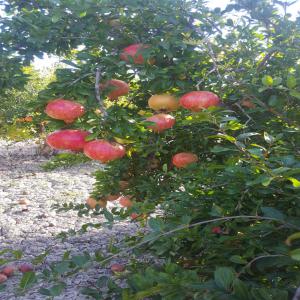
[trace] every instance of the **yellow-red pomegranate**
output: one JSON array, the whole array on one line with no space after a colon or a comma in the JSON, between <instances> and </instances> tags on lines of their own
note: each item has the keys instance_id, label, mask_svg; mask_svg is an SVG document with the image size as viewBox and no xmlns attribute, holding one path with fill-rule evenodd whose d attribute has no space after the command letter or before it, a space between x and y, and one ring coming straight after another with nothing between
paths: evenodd
<instances>
[{"instance_id":1,"label":"yellow-red pomegranate","mask_svg":"<svg viewBox=\"0 0 300 300\"><path fill-rule=\"evenodd\" d=\"M169 111L176 111L179 107L179 103L177 99L173 96L168 94L161 94L159 95L154 95L149 98L148 102L148 106L152 109L156 111L164 110Z\"/></svg>"}]
</instances>

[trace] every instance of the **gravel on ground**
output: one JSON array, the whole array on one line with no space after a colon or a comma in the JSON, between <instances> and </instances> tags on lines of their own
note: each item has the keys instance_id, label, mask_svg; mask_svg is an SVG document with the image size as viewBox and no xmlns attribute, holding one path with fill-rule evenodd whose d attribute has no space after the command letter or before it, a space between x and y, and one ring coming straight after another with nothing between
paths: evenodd
<instances>
[{"instance_id":1,"label":"gravel on ground","mask_svg":"<svg viewBox=\"0 0 300 300\"><path fill-rule=\"evenodd\" d=\"M40 147L34 140L18 142L11 142L0 139L0 251L8 248L22 251L23 255L19 262L28 262L51 247L51 252L47 257L42 267L46 266L53 262L61 260L64 253L69 250L72 255L80 255L85 251L92 252L99 249L107 254L109 243L119 243L127 235L134 235L138 229L137 225L129 221L120 222L111 229L106 228L92 229L81 235L67 237L64 241L56 238L58 234L72 229L78 231L84 223L92 222L97 223L104 221L104 217L78 217L75 211L62 212L58 213L50 208L55 204L67 202L83 203L92 189L94 180L91 174L102 166L96 162L91 162L74 166L66 169L61 168L50 171L44 171L40 165L49 159L41 155ZM63 293L55 298L56 300L69 299L87 299L80 292L81 288L87 286L103 274L110 274L109 265L105 268L95 265L87 270L65 280L67 286ZM46 287L44 282L35 286L22 295L15 295L22 274L18 274L7 280L5 290L0 292L0 300L24 300L47 299L42 295L37 291L41 286ZM29 202L28 206L19 204L20 200L24 202ZM117 261L122 263L122 257Z\"/></svg>"}]
</instances>

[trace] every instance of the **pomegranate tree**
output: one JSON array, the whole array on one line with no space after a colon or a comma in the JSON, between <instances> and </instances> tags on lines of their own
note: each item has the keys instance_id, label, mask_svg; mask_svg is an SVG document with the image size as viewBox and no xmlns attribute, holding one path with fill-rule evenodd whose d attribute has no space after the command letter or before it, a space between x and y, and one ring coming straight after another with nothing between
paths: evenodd
<instances>
[{"instance_id":1,"label":"pomegranate tree","mask_svg":"<svg viewBox=\"0 0 300 300\"><path fill-rule=\"evenodd\" d=\"M45 113L52 118L60 120L63 120L66 124L72 123L78 118L85 114L85 108L79 103L70 100L62 99L55 99L48 103L45 109Z\"/></svg>"},{"instance_id":2,"label":"pomegranate tree","mask_svg":"<svg viewBox=\"0 0 300 300\"><path fill-rule=\"evenodd\" d=\"M78 151L82 151L86 142L85 143L85 139L90 133L86 131L78 130L67 129L65 130L61 130L54 132L51 134L47 136L46 141L49 146L55 149L67 150Z\"/></svg>"}]
</instances>

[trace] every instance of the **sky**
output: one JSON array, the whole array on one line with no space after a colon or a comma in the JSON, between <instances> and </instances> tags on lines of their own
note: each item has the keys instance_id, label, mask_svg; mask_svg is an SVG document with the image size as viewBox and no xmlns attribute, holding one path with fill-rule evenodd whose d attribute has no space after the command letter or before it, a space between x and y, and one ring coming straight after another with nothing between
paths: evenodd
<instances>
[{"instance_id":1,"label":"sky","mask_svg":"<svg viewBox=\"0 0 300 300\"><path fill-rule=\"evenodd\" d=\"M34 67L41 70L52 66L59 61L58 57L53 57L55 56L50 57L46 55L45 54L43 59L35 59L34 63ZM207 5L212 8L219 7L223 10L231 1L229 0L207 0ZM294 4L288 8L288 13L289 13L295 18L300 10L300 0L297 0L295 4ZM0 17L3 16L3 11L1 11L1 5L0 7Z\"/></svg>"}]
</instances>

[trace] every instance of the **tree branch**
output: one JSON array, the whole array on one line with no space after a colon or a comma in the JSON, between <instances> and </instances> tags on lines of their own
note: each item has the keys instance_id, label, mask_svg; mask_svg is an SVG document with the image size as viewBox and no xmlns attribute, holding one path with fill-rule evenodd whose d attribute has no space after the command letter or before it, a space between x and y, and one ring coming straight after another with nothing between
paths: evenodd
<instances>
[{"instance_id":1,"label":"tree branch","mask_svg":"<svg viewBox=\"0 0 300 300\"><path fill-rule=\"evenodd\" d=\"M100 86L101 72L100 67L97 67L96 70L95 88L95 95L96 99L98 102L100 110L103 116L103 118L106 118L108 115L105 108L102 100L100 94Z\"/></svg>"}]
</instances>

